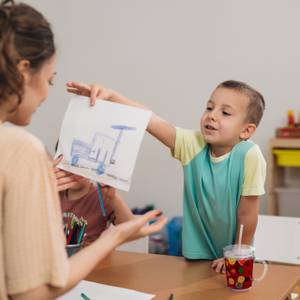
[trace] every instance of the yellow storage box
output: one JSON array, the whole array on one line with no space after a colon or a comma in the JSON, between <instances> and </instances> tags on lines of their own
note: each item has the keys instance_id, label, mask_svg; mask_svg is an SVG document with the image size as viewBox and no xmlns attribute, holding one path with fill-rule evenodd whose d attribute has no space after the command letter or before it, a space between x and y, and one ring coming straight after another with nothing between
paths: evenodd
<instances>
[{"instance_id":1,"label":"yellow storage box","mask_svg":"<svg viewBox=\"0 0 300 300\"><path fill-rule=\"evenodd\" d=\"M272 153L276 155L276 162L278 166L289 167L300 167L300 149L273 149Z\"/></svg>"}]
</instances>

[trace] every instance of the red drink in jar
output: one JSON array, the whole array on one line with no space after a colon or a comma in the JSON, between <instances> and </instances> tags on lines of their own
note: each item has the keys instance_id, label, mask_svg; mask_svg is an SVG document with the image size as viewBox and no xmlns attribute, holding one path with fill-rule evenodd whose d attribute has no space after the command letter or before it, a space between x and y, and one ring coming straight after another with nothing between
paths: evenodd
<instances>
[{"instance_id":1,"label":"red drink in jar","mask_svg":"<svg viewBox=\"0 0 300 300\"><path fill-rule=\"evenodd\" d=\"M254 247L247 245L229 245L223 249L224 253L226 273L227 286L235 291L245 291L251 288L253 281L259 281L263 279L266 274L267 270L267 266L264 261L264 270L262 275L260 278L256 279L253 278L254 251Z\"/></svg>"}]
</instances>

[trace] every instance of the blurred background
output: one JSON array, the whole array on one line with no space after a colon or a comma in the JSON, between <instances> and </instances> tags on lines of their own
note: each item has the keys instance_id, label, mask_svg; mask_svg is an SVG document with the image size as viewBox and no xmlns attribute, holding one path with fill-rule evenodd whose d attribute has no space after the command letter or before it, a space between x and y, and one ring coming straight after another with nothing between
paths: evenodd
<instances>
[{"instance_id":1,"label":"blurred background","mask_svg":"<svg viewBox=\"0 0 300 300\"><path fill-rule=\"evenodd\" d=\"M270 139L274 137L276 128L285 126L287 122L287 111L291 109L295 110L295 122L298 122L300 91L300 40L299 36L300 20L299 16L300 2L296 0L285 1L267 0L263 1L255 0L250 1L230 0L225 1L207 0L154 0L150 1L140 0L99 0L79 1L75 0L51 1L31 0L26 2L41 10L51 22L55 33L58 52L57 76L48 100L35 115L29 130L42 140L50 153L54 154L54 148L65 111L71 96L66 93L65 83L69 81L79 81L89 83L101 83L145 104L155 112L178 126L198 129L200 116L211 93L219 82L229 79L234 79L244 81L256 88L264 95L267 107L262 121L253 139L259 145L267 158L272 155L268 146ZM169 151L152 137L146 134L139 153L130 191L122 194L130 207L141 207L152 205L161 208L164 213L170 217L182 214L182 192L183 178L180 164L171 157ZM263 197L260 212L267 212L267 197Z\"/></svg>"}]
</instances>

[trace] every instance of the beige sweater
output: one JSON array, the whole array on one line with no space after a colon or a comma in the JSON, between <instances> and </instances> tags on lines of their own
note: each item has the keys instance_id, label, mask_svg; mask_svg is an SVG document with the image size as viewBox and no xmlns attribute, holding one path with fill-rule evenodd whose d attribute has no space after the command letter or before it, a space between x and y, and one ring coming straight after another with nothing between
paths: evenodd
<instances>
[{"instance_id":1,"label":"beige sweater","mask_svg":"<svg viewBox=\"0 0 300 300\"><path fill-rule=\"evenodd\" d=\"M17 128L10 128L0 125L0 245L0 300L8 299L8 295L25 292L44 284L48 284L59 288L66 284L69 273L69 265L64 246L64 240L60 207L52 166L42 145L39 140L24 130Z\"/></svg>"}]
</instances>

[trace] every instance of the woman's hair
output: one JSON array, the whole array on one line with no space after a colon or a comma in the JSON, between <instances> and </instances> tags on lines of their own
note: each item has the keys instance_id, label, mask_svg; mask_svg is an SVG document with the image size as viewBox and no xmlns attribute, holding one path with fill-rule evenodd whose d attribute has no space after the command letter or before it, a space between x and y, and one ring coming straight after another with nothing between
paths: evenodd
<instances>
[{"instance_id":1,"label":"woman's hair","mask_svg":"<svg viewBox=\"0 0 300 300\"><path fill-rule=\"evenodd\" d=\"M11 0L6 0L1 2L0 7L0 105L4 101L11 95L17 95L19 104L22 100L23 90L23 77L18 70L17 65L22 60L29 60L31 71L36 73L46 60L52 57L55 53L54 37L50 25L43 15L32 7L23 3L16 4Z\"/></svg>"}]
</instances>

